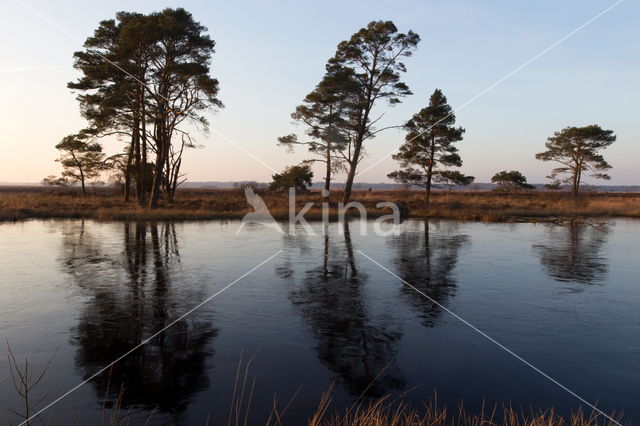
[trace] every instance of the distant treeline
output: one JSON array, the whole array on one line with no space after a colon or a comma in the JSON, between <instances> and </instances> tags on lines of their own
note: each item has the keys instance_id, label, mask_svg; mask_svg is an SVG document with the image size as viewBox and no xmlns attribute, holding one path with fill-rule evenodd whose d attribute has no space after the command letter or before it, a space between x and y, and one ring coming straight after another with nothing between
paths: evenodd
<instances>
[{"instance_id":1,"label":"distant treeline","mask_svg":"<svg viewBox=\"0 0 640 426\"><path fill-rule=\"evenodd\" d=\"M182 188L221 188L225 189L242 187L247 186L264 189L270 186L271 182L239 181L186 181L179 186ZM593 191L601 192L605 193L610 192L640 193L640 185L583 185L582 190L586 192ZM444 188L435 188L440 190L463 191L484 191L501 190L500 184L476 182L466 186L455 186ZM357 182L353 185L353 190L367 190L370 188L373 190L397 190L408 189L405 185L394 183L379 183ZM4 189L11 190L19 187L32 188L37 188L41 187L42 183L30 182L0 182L0 192ZM320 181L316 181L308 188L313 189L320 189L324 188L324 182ZM548 185L537 183L532 185L534 190L548 190ZM345 183L333 182L331 188L339 190L344 189ZM571 185L563 185L557 190L567 192L571 191ZM120 183L113 183L105 185L100 182L97 186L115 186L120 188ZM408 190L423 190L423 188L418 186L411 186ZM80 183L70 183L66 185L79 187ZM92 182L89 186L96 186Z\"/></svg>"},{"instance_id":2,"label":"distant treeline","mask_svg":"<svg viewBox=\"0 0 640 426\"><path fill-rule=\"evenodd\" d=\"M266 188L271 184L267 182L243 181L227 181L223 182L213 181L208 182L187 181L181 186L187 188L235 188L248 185L260 188ZM612 192L627 192L640 193L640 185L583 185L583 191ZM499 184L476 182L470 185L462 186L442 187L437 189L459 191L488 191L501 189ZM375 183L361 182L353 184L353 189L362 190L367 190L370 188L373 190L400 190L406 188L405 185L394 183ZM310 189L320 189L324 188L325 183L321 181L316 181L310 187ZM536 183L531 185L537 190L547 190L545 184ZM333 182L332 187L339 190L344 189L345 183ZM571 191L571 185L562 185L560 191ZM423 190L423 188L418 186L414 186L408 189L415 190Z\"/></svg>"}]
</instances>

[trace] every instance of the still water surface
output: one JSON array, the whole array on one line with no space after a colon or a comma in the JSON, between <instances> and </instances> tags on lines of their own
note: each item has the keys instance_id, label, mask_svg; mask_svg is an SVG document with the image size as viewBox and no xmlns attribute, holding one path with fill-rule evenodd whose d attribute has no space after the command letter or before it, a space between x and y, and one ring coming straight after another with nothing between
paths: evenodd
<instances>
[{"instance_id":1,"label":"still water surface","mask_svg":"<svg viewBox=\"0 0 640 426\"><path fill-rule=\"evenodd\" d=\"M219 424L227 421L238 361L253 358L247 383L255 382L249 419L257 423L266 420L275 401L281 409L296 395L285 414L284 423L301 424L316 407L322 393L334 383L332 410L346 407L364 393L369 398L406 393L405 400L419 405L437 393L438 401L452 408L462 401L468 409L479 409L483 403L510 402L516 407L552 407L563 413L579 408L579 401L447 313L439 304L450 309L606 412L624 410L626 420L640 422L640 222L624 220L560 225L432 222L405 221L398 235L375 236L369 222L364 236L359 223L352 222L346 234L334 225L322 236L322 224L313 225L316 235L284 235L260 226L246 227L236 236L239 222L165 223L106 223L79 221L36 221L0 225L0 338L8 340L18 360L27 357L34 372L55 355L33 398L52 401L275 253L281 253L159 336L59 402L45 414L57 423L101 423L124 388L120 403L136 422L151 418L151 423L204 424L208 416ZM21 411L21 401L13 389L6 356L0 359L0 422L16 424L18 419L9 409ZM438 302L430 301L366 258L361 251Z\"/></svg>"}]
</instances>

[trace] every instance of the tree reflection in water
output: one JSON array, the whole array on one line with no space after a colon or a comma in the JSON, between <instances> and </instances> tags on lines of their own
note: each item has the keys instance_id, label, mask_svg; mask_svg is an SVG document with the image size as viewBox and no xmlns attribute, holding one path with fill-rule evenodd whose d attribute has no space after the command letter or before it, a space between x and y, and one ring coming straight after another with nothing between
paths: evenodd
<instances>
[{"instance_id":1,"label":"tree reflection in water","mask_svg":"<svg viewBox=\"0 0 640 426\"><path fill-rule=\"evenodd\" d=\"M398 270L398 276L440 304L445 305L450 297L454 296L457 284L453 273L458 261L461 249L469 243L469 236L458 233L459 223L450 221L435 222L436 232L431 232L429 220L425 220L422 225L418 222L408 222L407 226L415 225L413 229L408 229L400 234L390 238L390 244L395 247L396 256L394 261ZM434 327L442 314L442 307L403 284L401 291L404 299L418 313L424 327Z\"/></svg>"},{"instance_id":2,"label":"tree reflection in water","mask_svg":"<svg viewBox=\"0 0 640 426\"><path fill-rule=\"evenodd\" d=\"M603 280L608 272L607 259L600 254L607 240L609 232L609 226L604 223L588 223L581 221L573 220L564 226L550 225L547 229L548 243L533 246L534 250L538 253L541 263L551 278L560 282L571 282L583 284L590 284Z\"/></svg>"},{"instance_id":3,"label":"tree reflection in water","mask_svg":"<svg viewBox=\"0 0 640 426\"><path fill-rule=\"evenodd\" d=\"M300 288L290 293L289 299L299 310L317 342L315 349L319 360L337 375L337 381L350 394L357 397L362 396L379 397L394 389L403 389L406 383L394 362L398 352L398 343L402 333L393 328L385 318L374 315L367 301L363 289L368 279L367 275L357 268L349 225L345 222L343 237L344 247L339 247L331 240L339 237L331 234L326 227L324 232L321 265L306 271Z\"/></svg>"},{"instance_id":4,"label":"tree reflection in water","mask_svg":"<svg viewBox=\"0 0 640 426\"><path fill-rule=\"evenodd\" d=\"M172 275L179 266L180 257L176 230L174 224L125 223L123 231L124 249L120 252L106 249L99 241L91 236L82 222L79 229L74 228L65 233L63 264L77 285L92 296L80 318L74 333L74 340L78 345L76 364L86 379L103 368L165 326L191 307L188 296L181 297L172 286ZM186 409L193 394L209 386L208 375L204 372L206 360L212 353L208 346L217 333L211 322L192 315L179 322L118 362L111 368L91 381L101 402L103 398L108 408L114 405L123 385L124 391L120 403L123 408L139 407L167 413L175 413Z\"/></svg>"}]
</instances>

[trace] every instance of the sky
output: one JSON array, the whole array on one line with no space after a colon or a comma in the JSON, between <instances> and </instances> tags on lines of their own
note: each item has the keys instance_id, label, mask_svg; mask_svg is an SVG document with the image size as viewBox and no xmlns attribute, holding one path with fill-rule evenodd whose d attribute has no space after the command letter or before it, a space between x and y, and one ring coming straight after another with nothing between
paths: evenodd
<instances>
[{"instance_id":1,"label":"sky","mask_svg":"<svg viewBox=\"0 0 640 426\"><path fill-rule=\"evenodd\" d=\"M407 71L402 78L414 93L397 105L377 104L374 116L384 114L378 127L401 125L427 104L430 94L439 87L456 110L457 124L467 130L458 146L463 160L462 172L475 176L477 182L487 182L499 170L520 170L532 183L544 183L553 164L535 161L534 154L543 150L546 138L564 127L594 124L613 130L619 139L603 153L612 166L610 185L640 184L637 162L640 157L638 114L640 105L640 1L625 0L526 65L522 66L612 5L616 0L509 1L329 1L307 2L279 1L112 1L106 2L23 0L0 0L0 146L0 182L39 182L44 176L61 173L54 145L63 137L85 127L75 96L65 85L80 75L73 67L73 55L102 20L113 18L117 11L151 12L168 7L185 7L217 43L210 73L220 81L220 98L226 108L210 113L211 133L195 135L202 147L186 152L182 166L190 181L268 181L273 173L310 157L302 147L292 154L277 146L276 137L303 130L291 122L290 114L321 79L326 61L334 54L337 44L373 20L392 20L402 33L413 29L422 39L414 55L405 61ZM391 128L366 143L366 153L357 182L388 182L387 174L398 167L391 157L405 138L403 131ZM112 139L103 141L107 153L121 152L124 142ZM315 170L318 181L323 175L320 164Z\"/></svg>"}]
</instances>

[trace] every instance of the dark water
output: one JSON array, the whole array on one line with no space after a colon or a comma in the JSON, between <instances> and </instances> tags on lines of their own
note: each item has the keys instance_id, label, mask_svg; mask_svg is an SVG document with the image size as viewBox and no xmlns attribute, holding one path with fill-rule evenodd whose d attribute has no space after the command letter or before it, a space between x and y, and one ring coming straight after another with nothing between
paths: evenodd
<instances>
[{"instance_id":1,"label":"dark water","mask_svg":"<svg viewBox=\"0 0 640 426\"><path fill-rule=\"evenodd\" d=\"M283 252L231 286L208 303L61 400L43 415L55 423L100 423L119 401L122 416L128 412L135 423L151 417L151 423L205 424L207 417L224 424L229 414L238 361L252 358L245 393L254 385L249 420L264 423L275 403L281 410L291 401L283 423L300 424L315 410L322 393L334 383L332 409L344 408L361 396L369 398L406 393L405 400L418 406L437 392L438 401L453 408L463 400L467 409L479 409L482 403L510 402L516 407L554 407L562 413L579 408L580 401L448 313L452 311L606 412L624 410L626 420L640 422L640 221L613 220L605 222L557 225L430 222L427 233L422 222L404 222L399 235L375 236L370 222L364 236L358 223L351 223L347 234L332 226L324 237L321 225L313 225L317 235L284 235L260 226L246 227L236 236L237 222L169 224L105 223L74 221L39 221L0 225L0 337L7 339L20 363L27 356L34 374L56 353L42 381L33 391L33 401L44 397L42 408L277 252ZM13 389L7 358L0 358L0 422L17 424L22 402ZM422 296L366 257L370 257L431 298Z\"/></svg>"}]
</instances>

